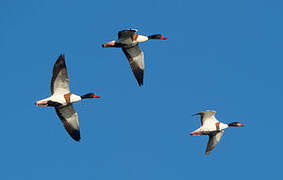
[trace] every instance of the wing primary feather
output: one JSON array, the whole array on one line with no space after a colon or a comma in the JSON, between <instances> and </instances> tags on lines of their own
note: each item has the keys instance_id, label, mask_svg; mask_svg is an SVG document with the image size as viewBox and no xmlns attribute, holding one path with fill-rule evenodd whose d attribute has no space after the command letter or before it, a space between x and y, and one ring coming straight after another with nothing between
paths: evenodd
<instances>
[{"instance_id":1,"label":"wing primary feather","mask_svg":"<svg viewBox=\"0 0 283 180\"><path fill-rule=\"evenodd\" d=\"M59 107L55 107L56 112L58 116L64 125L65 128L69 135L76 141L80 141L81 137L80 136L80 131L78 119L78 116L73 107L72 104L68 104L70 105Z\"/></svg>"},{"instance_id":2,"label":"wing primary feather","mask_svg":"<svg viewBox=\"0 0 283 180\"><path fill-rule=\"evenodd\" d=\"M208 156L209 153L213 150L216 145L220 140L224 132L223 130L213 135L209 135L209 140L207 146L205 155Z\"/></svg>"},{"instance_id":3,"label":"wing primary feather","mask_svg":"<svg viewBox=\"0 0 283 180\"><path fill-rule=\"evenodd\" d=\"M128 48L122 48L122 49L128 60L133 73L140 87L141 86L143 85L144 73L144 55L142 51L141 50L138 45L133 46Z\"/></svg>"},{"instance_id":4,"label":"wing primary feather","mask_svg":"<svg viewBox=\"0 0 283 180\"><path fill-rule=\"evenodd\" d=\"M53 68L53 73L51 81L51 94L53 95L56 91L65 93L69 92L69 79L67 71L66 63L65 62L65 58L63 54L61 54L56 61Z\"/></svg>"}]
</instances>

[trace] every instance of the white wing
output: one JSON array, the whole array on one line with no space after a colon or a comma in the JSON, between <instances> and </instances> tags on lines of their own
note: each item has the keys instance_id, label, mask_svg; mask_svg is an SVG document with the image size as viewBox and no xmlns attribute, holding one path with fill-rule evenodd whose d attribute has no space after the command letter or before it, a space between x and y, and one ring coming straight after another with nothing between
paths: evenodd
<instances>
[{"instance_id":1,"label":"white wing","mask_svg":"<svg viewBox=\"0 0 283 180\"><path fill-rule=\"evenodd\" d=\"M63 123L65 128L69 134L75 141L79 141L80 139L80 131L78 117L77 111L76 113L72 105L73 104L68 104L70 105L59 107L55 107L56 112L58 116L61 120Z\"/></svg>"},{"instance_id":2,"label":"white wing","mask_svg":"<svg viewBox=\"0 0 283 180\"><path fill-rule=\"evenodd\" d=\"M216 111L208 110L207 111L203 111L193 115L200 115L201 124L202 126L206 124L215 123L219 121L215 118Z\"/></svg>"},{"instance_id":3,"label":"white wing","mask_svg":"<svg viewBox=\"0 0 283 180\"><path fill-rule=\"evenodd\" d=\"M141 50L138 45L133 46L128 48L122 48L123 51L127 58L129 62L133 73L136 78L137 81L140 87L141 86L143 85L144 71L144 54Z\"/></svg>"},{"instance_id":4,"label":"white wing","mask_svg":"<svg viewBox=\"0 0 283 180\"><path fill-rule=\"evenodd\" d=\"M214 135L210 135L209 138L209 140L207 146L205 155L207 156L214 148L216 145L220 140L224 132L224 130L221 131Z\"/></svg>"},{"instance_id":5,"label":"white wing","mask_svg":"<svg viewBox=\"0 0 283 180\"><path fill-rule=\"evenodd\" d=\"M59 94L66 94L70 92L69 89L69 79L65 62L65 59L63 55L60 55L55 64L53 68L53 75L51 81L51 94L53 95L54 93Z\"/></svg>"}]
</instances>

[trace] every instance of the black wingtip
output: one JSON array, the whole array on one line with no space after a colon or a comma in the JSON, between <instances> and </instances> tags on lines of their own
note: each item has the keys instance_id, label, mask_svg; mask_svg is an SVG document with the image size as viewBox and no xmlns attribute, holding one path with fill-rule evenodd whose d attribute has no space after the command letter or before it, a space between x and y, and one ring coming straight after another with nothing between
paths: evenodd
<instances>
[{"instance_id":1,"label":"black wingtip","mask_svg":"<svg viewBox=\"0 0 283 180\"><path fill-rule=\"evenodd\" d=\"M142 87L143 86L143 82L138 82L139 87Z\"/></svg>"},{"instance_id":2,"label":"black wingtip","mask_svg":"<svg viewBox=\"0 0 283 180\"><path fill-rule=\"evenodd\" d=\"M133 72L136 79L138 83L138 84L140 87L143 86L144 73L142 69L137 68L133 68Z\"/></svg>"},{"instance_id":3,"label":"black wingtip","mask_svg":"<svg viewBox=\"0 0 283 180\"><path fill-rule=\"evenodd\" d=\"M59 55L59 58L63 58L64 60L65 57L63 53Z\"/></svg>"},{"instance_id":4,"label":"black wingtip","mask_svg":"<svg viewBox=\"0 0 283 180\"><path fill-rule=\"evenodd\" d=\"M197 114L192 114L192 116L201 115L201 113L195 113Z\"/></svg>"},{"instance_id":5,"label":"black wingtip","mask_svg":"<svg viewBox=\"0 0 283 180\"><path fill-rule=\"evenodd\" d=\"M80 134L77 130L75 133L69 135L77 142L80 142L81 139Z\"/></svg>"},{"instance_id":6,"label":"black wingtip","mask_svg":"<svg viewBox=\"0 0 283 180\"><path fill-rule=\"evenodd\" d=\"M65 61L65 57L64 54L60 54L57 60L57 62L61 61Z\"/></svg>"}]
</instances>

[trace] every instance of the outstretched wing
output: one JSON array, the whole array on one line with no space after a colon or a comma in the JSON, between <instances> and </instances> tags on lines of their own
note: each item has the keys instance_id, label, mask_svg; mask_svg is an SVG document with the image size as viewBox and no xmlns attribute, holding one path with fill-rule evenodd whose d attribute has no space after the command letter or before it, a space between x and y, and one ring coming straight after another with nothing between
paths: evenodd
<instances>
[{"instance_id":1,"label":"outstretched wing","mask_svg":"<svg viewBox=\"0 0 283 180\"><path fill-rule=\"evenodd\" d=\"M73 104L70 104L65 106L59 107L55 107L56 112L58 116L63 123L65 128L70 136L76 141L79 141L80 139L80 131L78 119L78 115L75 111L72 105Z\"/></svg>"},{"instance_id":2,"label":"outstretched wing","mask_svg":"<svg viewBox=\"0 0 283 180\"><path fill-rule=\"evenodd\" d=\"M140 87L141 86L143 85L144 69L144 55L142 51L141 50L138 45L133 46L128 48L122 48L122 49L128 60L131 67L133 73Z\"/></svg>"},{"instance_id":3,"label":"outstretched wing","mask_svg":"<svg viewBox=\"0 0 283 180\"><path fill-rule=\"evenodd\" d=\"M130 30L123 30L118 32L118 39L122 39L132 37L135 33L136 35L137 30L133 29L128 29Z\"/></svg>"},{"instance_id":4,"label":"outstretched wing","mask_svg":"<svg viewBox=\"0 0 283 180\"><path fill-rule=\"evenodd\" d=\"M221 131L220 131L216 134L215 135L211 135L209 136L209 140L207 146L205 155L207 156L214 148L216 145L220 140L224 132L224 130L223 130Z\"/></svg>"},{"instance_id":5,"label":"outstretched wing","mask_svg":"<svg viewBox=\"0 0 283 180\"><path fill-rule=\"evenodd\" d=\"M53 68L53 75L51 81L51 94L53 95L54 93L63 94L69 93L69 79L66 66L65 61L64 55L60 55L55 64Z\"/></svg>"},{"instance_id":6,"label":"outstretched wing","mask_svg":"<svg viewBox=\"0 0 283 180\"><path fill-rule=\"evenodd\" d=\"M218 122L218 121L215 117L216 111L208 110L207 111L203 111L193 115L200 115L201 125L202 125L209 121L210 122Z\"/></svg>"}]
</instances>

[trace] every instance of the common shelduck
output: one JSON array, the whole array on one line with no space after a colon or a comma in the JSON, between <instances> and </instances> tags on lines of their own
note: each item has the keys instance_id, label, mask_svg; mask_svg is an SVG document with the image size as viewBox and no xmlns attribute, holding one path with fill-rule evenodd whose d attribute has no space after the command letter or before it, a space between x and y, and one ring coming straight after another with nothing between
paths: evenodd
<instances>
[{"instance_id":1,"label":"common shelduck","mask_svg":"<svg viewBox=\"0 0 283 180\"><path fill-rule=\"evenodd\" d=\"M227 124L220 122L215 118L216 111L208 110L206 111L200 112L196 114L192 115L200 115L201 125L201 127L189 134L193 136L207 135L209 136L209 140L207 146L205 155L208 155L213 149L220 140L224 132L224 128L225 129L229 127L240 127L244 126L244 125L238 122L234 122Z\"/></svg>"},{"instance_id":2,"label":"common shelduck","mask_svg":"<svg viewBox=\"0 0 283 180\"><path fill-rule=\"evenodd\" d=\"M69 89L69 79L66 66L65 61L64 55L60 55L55 64L53 68L53 75L51 81L51 96L45 99L37 101L35 104L42 107L54 107L58 116L63 123L65 128L71 137L76 141L80 141L80 131L78 119L78 115L73 108L72 103L77 102L83 99L94 98L98 98L101 96L97 96L96 93L89 93L82 96L79 96L71 93Z\"/></svg>"},{"instance_id":3,"label":"common shelduck","mask_svg":"<svg viewBox=\"0 0 283 180\"><path fill-rule=\"evenodd\" d=\"M160 34L157 34L149 36L138 35L136 29L131 29L127 30L123 30L119 32L118 33L118 39L117 41L113 41L106 43L103 44L102 47L109 47L122 48L122 49L128 60L131 67L133 73L140 87L143 85L144 69L144 55L143 51L139 48L138 43L147 41L151 39L159 39L166 40L167 38Z\"/></svg>"}]
</instances>

